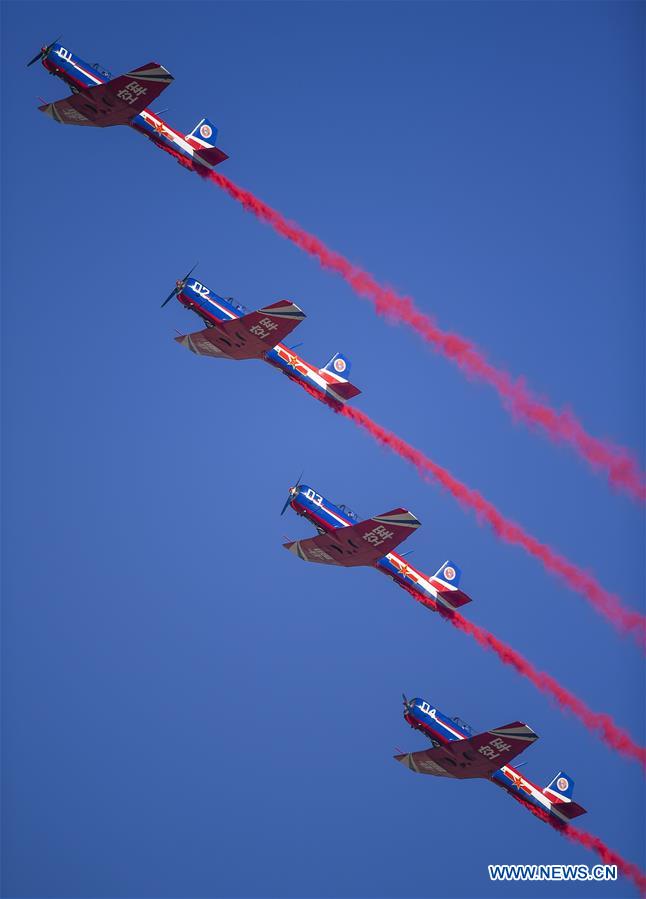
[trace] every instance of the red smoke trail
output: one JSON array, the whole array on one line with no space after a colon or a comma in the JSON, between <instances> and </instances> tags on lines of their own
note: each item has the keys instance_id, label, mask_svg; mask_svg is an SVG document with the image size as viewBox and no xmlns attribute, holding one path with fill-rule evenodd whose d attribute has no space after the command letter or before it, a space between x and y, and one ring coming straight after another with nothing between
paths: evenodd
<instances>
[{"instance_id":1,"label":"red smoke trail","mask_svg":"<svg viewBox=\"0 0 646 899\"><path fill-rule=\"evenodd\" d=\"M457 612L444 611L440 613L456 628L471 636L483 647L494 652L504 664L511 666L517 672L528 679L537 689L555 699L561 709L573 713L591 731L599 735L606 744L626 757L637 760L646 770L646 748L634 742L626 731L618 727L608 714L595 712L589 709L586 704L560 685L552 676L538 670L518 652L484 629L473 623Z\"/></svg>"},{"instance_id":2,"label":"red smoke trail","mask_svg":"<svg viewBox=\"0 0 646 899\"><path fill-rule=\"evenodd\" d=\"M646 646L646 618L640 613L626 609L616 595L608 592L590 575L523 530L521 526L505 518L495 507L478 492L463 484L443 468L391 432L377 424L361 411L346 405L339 409L339 413L361 427L380 443L414 465L425 480L432 478L439 482L461 505L474 511L479 519L488 523L500 539L519 546L542 563L547 570L557 575L571 588L581 594L622 633L631 633L642 646Z\"/></svg>"},{"instance_id":3,"label":"red smoke trail","mask_svg":"<svg viewBox=\"0 0 646 899\"><path fill-rule=\"evenodd\" d=\"M484 629L464 618L459 612L439 609L442 616L458 629L470 635L483 647L494 652L503 663L512 667L518 673L525 677L542 692L554 698L561 709L572 713L592 732L598 734L607 745L629 758L637 760L646 770L646 748L634 742L628 733L617 726L608 714L593 712L584 703L558 683L555 678L538 670L518 652ZM362 419L361 424L367 426L364 422L369 422L368 430L376 429L383 431L362 413L349 407L336 404L331 407L336 411L354 420ZM409 455L401 453L416 465L425 477L427 464L435 464L400 440ZM308 393L320 401L322 396L304 382L295 381ZM377 437L382 443L388 443L383 438ZM438 470L450 477L442 468Z\"/></svg>"},{"instance_id":4,"label":"red smoke trail","mask_svg":"<svg viewBox=\"0 0 646 899\"><path fill-rule=\"evenodd\" d=\"M557 824L548 813L524 801L519 799L533 814L570 840L596 852L603 864L616 865L619 873L633 881L640 891L641 896L646 894L646 877L637 865L623 859L620 855L610 848L599 838L570 824Z\"/></svg>"},{"instance_id":5,"label":"red smoke trail","mask_svg":"<svg viewBox=\"0 0 646 899\"><path fill-rule=\"evenodd\" d=\"M535 395L518 379L492 365L474 345L460 336L442 331L431 318L418 309L410 298L398 295L393 289L382 286L367 272L352 264L340 254L327 248L322 241L286 219L278 212L219 173L212 171L202 175L220 187L245 208L293 243L318 260L322 266L342 276L358 295L371 300L377 312L392 321L407 324L436 349L470 375L484 381L494 388L515 417L525 419L530 425L543 429L554 441L570 443L593 468L604 470L612 484L642 501L646 500L646 482L638 464L625 449L589 435L572 413L553 409Z\"/></svg>"}]
</instances>

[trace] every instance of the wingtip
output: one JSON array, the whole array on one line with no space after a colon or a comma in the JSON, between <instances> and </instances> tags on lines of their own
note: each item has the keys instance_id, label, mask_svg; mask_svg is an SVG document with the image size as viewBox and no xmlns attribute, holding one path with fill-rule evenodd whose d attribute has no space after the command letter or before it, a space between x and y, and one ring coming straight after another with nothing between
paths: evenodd
<instances>
[{"instance_id":1,"label":"wingtip","mask_svg":"<svg viewBox=\"0 0 646 899\"><path fill-rule=\"evenodd\" d=\"M520 740L531 744L537 740L539 736L530 726L520 721L516 721L509 724L498 727L493 729L489 732L504 739L506 737L513 739Z\"/></svg>"},{"instance_id":2,"label":"wingtip","mask_svg":"<svg viewBox=\"0 0 646 899\"><path fill-rule=\"evenodd\" d=\"M283 318L296 319L300 321L306 317L305 313L297 304L290 300L282 299L276 302L264 307L258 311L265 314Z\"/></svg>"},{"instance_id":3,"label":"wingtip","mask_svg":"<svg viewBox=\"0 0 646 899\"><path fill-rule=\"evenodd\" d=\"M386 513L374 517L372 519L381 523L410 528L412 530L416 529L421 526L421 521L409 510L402 507L399 507Z\"/></svg>"},{"instance_id":4,"label":"wingtip","mask_svg":"<svg viewBox=\"0 0 646 899\"><path fill-rule=\"evenodd\" d=\"M59 123L59 120L55 114L55 108L53 103L46 103L37 107L39 111L40 111L55 121Z\"/></svg>"},{"instance_id":5,"label":"wingtip","mask_svg":"<svg viewBox=\"0 0 646 899\"><path fill-rule=\"evenodd\" d=\"M154 61L151 61L127 73L125 77L131 77L146 81L157 82L168 84L174 80L174 76L162 65Z\"/></svg>"},{"instance_id":6,"label":"wingtip","mask_svg":"<svg viewBox=\"0 0 646 899\"><path fill-rule=\"evenodd\" d=\"M191 339L190 335L186 334L187 335L179 335L173 338L175 342L182 346L186 347L187 349L195 354L199 355L199 354Z\"/></svg>"}]
</instances>

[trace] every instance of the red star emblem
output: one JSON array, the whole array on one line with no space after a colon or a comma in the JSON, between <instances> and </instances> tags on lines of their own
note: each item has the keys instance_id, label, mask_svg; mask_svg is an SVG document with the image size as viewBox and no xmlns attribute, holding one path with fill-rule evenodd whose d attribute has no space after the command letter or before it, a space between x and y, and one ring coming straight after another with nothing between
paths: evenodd
<instances>
[{"instance_id":1,"label":"red star emblem","mask_svg":"<svg viewBox=\"0 0 646 899\"><path fill-rule=\"evenodd\" d=\"M159 121L153 120L151 123L153 128L156 132L162 136L165 136L166 130L163 124Z\"/></svg>"},{"instance_id":2,"label":"red star emblem","mask_svg":"<svg viewBox=\"0 0 646 899\"><path fill-rule=\"evenodd\" d=\"M308 369L303 364L298 356L290 353L280 346L277 351L280 357L293 369L303 375L308 375Z\"/></svg>"},{"instance_id":3,"label":"red star emblem","mask_svg":"<svg viewBox=\"0 0 646 899\"><path fill-rule=\"evenodd\" d=\"M406 565L406 563L395 558L392 561L398 569L399 572L403 577L408 578L413 581L417 580L411 569Z\"/></svg>"},{"instance_id":4,"label":"red star emblem","mask_svg":"<svg viewBox=\"0 0 646 899\"><path fill-rule=\"evenodd\" d=\"M524 782L522 776L511 773L508 773L508 776L513 783L518 789L523 790L529 794L531 794L531 789Z\"/></svg>"}]
</instances>

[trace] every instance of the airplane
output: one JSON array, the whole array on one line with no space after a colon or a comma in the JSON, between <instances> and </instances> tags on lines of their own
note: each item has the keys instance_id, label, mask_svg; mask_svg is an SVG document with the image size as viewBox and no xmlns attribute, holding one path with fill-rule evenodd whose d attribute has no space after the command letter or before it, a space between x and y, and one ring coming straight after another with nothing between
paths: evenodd
<instances>
[{"instance_id":1,"label":"airplane","mask_svg":"<svg viewBox=\"0 0 646 899\"><path fill-rule=\"evenodd\" d=\"M282 545L304 561L336 565L344 567L369 566L392 578L396 583L429 609L449 613L471 601L470 597L459 589L461 574L460 567L448 559L432 577L412 566L394 551L421 523L409 510L399 508L360 522L357 515L345 505L335 505L308 486L300 483L300 477L297 484L291 488L281 514L290 506L300 515L308 519L319 530L319 535L308 539L288 542Z\"/></svg>"},{"instance_id":2,"label":"airplane","mask_svg":"<svg viewBox=\"0 0 646 899\"><path fill-rule=\"evenodd\" d=\"M450 718L421 698L408 700L403 694L405 720L414 729L424 734L434 744L432 749L394 755L396 760L417 773L460 779L481 778L490 780L526 807L534 807L549 815L551 823L561 827L580 815L585 814L586 810L573 801L574 780L561 770L543 790L520 773L508 763L521 753L539 737L527 724L516 721L475 736L471 727L458 717Z\"/></svg>"},{"instance_id":3,"label":"airplane","mask_svg":"<svg viewBox=\"0 0 646 899\"><path fill-rule=\"evenodd\" d=\"M129 125L152 140L155 144L198 172L210 170L229 157L216 146L217 129L209 119L203 117L191 132L184 135L172 128L158 115L147 108L173 80L173 76L162 66L153 61L116 78L97 63L90 65L67 49L56 40L42 49L27 65L40 61L49 73L61 78L72 90L71 96L53 103L46 103L38 108L57 122L63 124L102 127L117 125Z\"/></svg>"},{"instance_id":4,"label":"airplane","mask_svg":"<svg viewBox=\"0 0 646 899\"><path fill-rule=\"evenodd\" d=\"M335 353L321 369L314 367L281 342L305 317L305 313L294 303L283 299L254 312L249 312L232 298L225 299L192 277L195 266L177 284L162 304L162 308L175 296L184 307L196 313L206 325L206 329L176 337L176 341L198 355L234 360L261 359L280 371L320 401L337 410L347 401L358 395L361 391L347 380L351 365L349 359L340 353Z\"/></svg>"}]
</instances>

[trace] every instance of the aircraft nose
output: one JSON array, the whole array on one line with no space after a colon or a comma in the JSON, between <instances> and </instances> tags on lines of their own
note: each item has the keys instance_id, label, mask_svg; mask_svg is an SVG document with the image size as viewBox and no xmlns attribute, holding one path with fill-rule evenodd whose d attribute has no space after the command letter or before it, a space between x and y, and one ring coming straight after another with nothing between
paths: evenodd
<instances>
[{"instance_id":1,"label":"aircraft nose","mask_svg":"<svg viewBox=\"0 0 646 899\"><path fill-rule=\"evenodd\" d=\"M291 502L295 500L299 492L299 488L300 478L296 485L290 487L288 492L288 496L281 512L281 516L283 514L291 503Z\"/></svg>"},{"instance_id":2,"label":"aircraft nose","mask_svg":"<svg viewBox=\"0 0 646 899\"><path fill-rule=\"evenodd\" d=\"M410 714L414 710L415 704L415 699L408 699L405 694L402 694L403 703L404 707L404 715Z\"/></svg>"}]
</instances>

